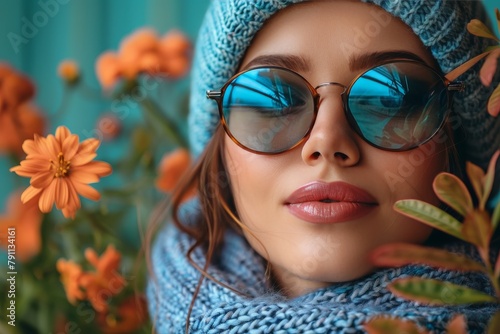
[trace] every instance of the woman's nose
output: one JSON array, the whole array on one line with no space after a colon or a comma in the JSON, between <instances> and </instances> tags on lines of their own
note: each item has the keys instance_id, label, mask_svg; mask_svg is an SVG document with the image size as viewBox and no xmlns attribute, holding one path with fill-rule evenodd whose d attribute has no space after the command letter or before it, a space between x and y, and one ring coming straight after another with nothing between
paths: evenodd
<instances>
[{"instance_id":1,"label":"woman's nose","mask_svg":"<svg viewBox=\"0 0 500 334\"><path fill-rule=\"evenodd\" d=\"M302 149L302 158L307 164L314 165L326 162L336 164L343 167L355 166L360 161L360 150L357 137L355 133L351 128L345 114L341 96L342 88L337 85L320 85L321 94L315 123Z\"/></svg>"}]
</instances>

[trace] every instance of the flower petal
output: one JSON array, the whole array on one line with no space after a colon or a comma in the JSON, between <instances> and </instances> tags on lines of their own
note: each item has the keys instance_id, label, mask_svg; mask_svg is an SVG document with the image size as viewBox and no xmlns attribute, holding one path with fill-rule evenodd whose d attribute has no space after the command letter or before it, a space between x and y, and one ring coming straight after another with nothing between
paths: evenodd
<instances>
[{"instance_id":1,"label":"flower petal","mask_svg":"<svg viewBox=\"0 0 500 334\"><path fill-rule=\"evenodd\" d=\"M93 160L97 155L96 153L88 153L86 152L82 153L78 152L73 158L71 161L71 165L74 167L83 165Z\"/></svg>"},{"instance_id":2,"label":"flower petal","mask_svg":"<svg viewBox=\"0 0 500 334\"><path fill-rule=\"evenodd\" d=\"M100 199L100 195L98 191L92 187L86 184L77 182L72 182L73 186L74 186L77 193L86 198L96 201Z\"/></svg>"},{"instance_id":3,"label":"flower petal","mask_svg":"<svg viewBox=\"0 0 500 334\"><path fill-rule=\"evenodd\" d=\"M62 152L66 161L70 161L74 156L78 150L79 146L79 139L77 135L69 135L62 143Z\"/></svg>"},{"instance_id":4,"label":"flower petal","mask_svg":"<svg viewBox=\"0 0 500 334\"><path fill-rule=\"evenodd\" d=\"M30 183L33 187L38 188L44 188L48 186L49 186L54 179L54 173L51 171L48 171L44 172L40 172L31 178Z\"/></svg>"},{"instance_id":5,"label":"flower petal","mask_svg":"<svg viewBox=\"0 0 500 334\"><path fill-rule=\"evenodd\" d=\"M25 203L29 202L32 199L38 195L39 195L42 190L43 189L39 189L32 186L30 186L22 193L21 198L21 200L24 204Z\"/></svg>"},{"instance_id":6,"label":"flower petal","mask_svg":"<svg viewBox=\"0 0 500 334\"><path fill-rule=\"evenodd\" d=\"M55 188L56 182L52 182L46 189L45 188L41 195L39 201L39 205L40 211L46 213L50 212L54 203L55 199Z\"/></svg>"},{"instance_id":7,"label":"flower petal","mask_svg":"<svg viewBox=\"0 0 500 334\"><path fill-rule=\"evenodd\" d=\"M65 126L59 126L56 130L55 137L60 143L64 142L66 138L70 136L71 134L70 130Z\"/></svg>"},{"instance_id":8,"label":"flower petal","mask_svg":"<svg viewBox=\"0 0 500 334\"><path fill-rule=\"evenodd\" d=\"M77 152L82 153L95 153L95 152L98 148L100 144L100 141L94 138L89 138L80 143L79 151Z\"/></svg>"},{"instance_id":9,"label":"flower petal","mask_svg":"<svg viewBox=\"0 0 500 334\"><path fill-rule=\"evenodd\" d=\"M61 209L67 206L68 205L69 197L69 191L67 183L67 180L62 178L56 178L55 182L56 184L56 189L55 200L57 209Z\"/></svg>"},{"instance_id":10,"label":"flower petal","mask_svg":"<svg viewBox=\"0 0 500 334\"><path fill-rule=\"evenodd\" d=\"M84 183L88 184L89 183L94 183L99 181L99 178L95 173L87 172L86 168L75 168L71 170L70 178L72 182Z\"/></svg>"},{"instance_id":11,"label":"flower petal","mask_svg":"<svg viewBox=\"0 0 500 334\"><path fill-rule=\"evenodd\" d=\"M110 164L105 162L99 161L92 161L88 163L81 167L82 169L84 168L86 172L95 174L100 177L107 176L111 174L112 172L112 168Z\"/></svg>"},{"instance_id":12,"label":"flower petal","mask_svg":"<svg viewBox=\"0 0 500 334\"><path fill-rule=\"evenodd\" d=\"M72 181L67 183L68 187L69 194L68 203L68 207L75 211L79 209L81 207L81 203L75 188Z\"/></svg>"}]
</instances>

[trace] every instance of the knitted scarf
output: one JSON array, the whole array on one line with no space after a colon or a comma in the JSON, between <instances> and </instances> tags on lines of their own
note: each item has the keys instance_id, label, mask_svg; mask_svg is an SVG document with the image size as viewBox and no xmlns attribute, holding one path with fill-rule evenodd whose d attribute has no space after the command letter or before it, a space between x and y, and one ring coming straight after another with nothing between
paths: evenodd
<instances>
[{"instance_id":1,"label":"knitted scarf","mask_svg":"<svg viewBox=\"0 0 500 334\"><path fill-rule=\"evenodd\" d=\"M395 279L410 276L433 278L471 287L493 295L493 291L487 278L481 274L453 272L416 265L381 270L355 281L338 283L293 299L287 299L269 288L265 278L265 262L247 243L243 237L233 231L227 231L221 254L207 271L216 279L242 292L247 296L242 296L208 279L204 279L189 319L189 333L364 333L363 323L376 315L385 315L399 317L414 321L422 327L435 333L442 333L453 316L463 314L467 319L469 333L484 333L488 321L499 306L490 304L438 307L426 306L395 297L385 287ZM153 272L148 285L148 296L150 313L158 333L185 333L185 325L192 296L201 274L186 260L186 252L194 241L169 222L158 236L152 251L152 262ZM455 243L444 247L454 252L471 255L476 253L471 245L463 243ZM199 247L193 254L193 260L201 266L205 263L204 252ZM191 209L183 221L196 220L197 214ZM442 298L453 298L452 294Z\"/></svg>"}]
</instances>

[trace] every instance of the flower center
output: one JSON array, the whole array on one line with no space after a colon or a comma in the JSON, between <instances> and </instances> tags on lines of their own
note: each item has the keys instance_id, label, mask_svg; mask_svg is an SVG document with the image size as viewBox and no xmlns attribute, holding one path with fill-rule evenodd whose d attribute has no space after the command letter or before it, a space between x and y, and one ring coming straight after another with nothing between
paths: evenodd
<instances>
[{"instance_id":1,"label":"flower center","mask_svg":"<svg viewBox=\"0 0 500 334\"><path fill-rule=\"evenodd\" d=\"M64 177L69 173L70 167L70 161L66 161L62 152L61 151L58 155L58 161L56 162L51 160L52 169L54 172L54 177Z\"/></svg>"}]
</instances>

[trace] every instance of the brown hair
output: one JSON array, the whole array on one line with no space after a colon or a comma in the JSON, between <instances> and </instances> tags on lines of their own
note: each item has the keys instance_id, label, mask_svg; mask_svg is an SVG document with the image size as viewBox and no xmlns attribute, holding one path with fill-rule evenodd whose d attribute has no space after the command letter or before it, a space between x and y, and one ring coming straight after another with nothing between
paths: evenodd
<instances>
[{"instance_id":1,"label":"brown hair","mask_svg":"<svg viewBox=\"0 0 500 334\"><path fill-rule=\"evenodd\" d=\"M204 278L208 278L237 293L242 293L212 277L206 270L218 251L223 240L224 231L231 226L239 226L239 222L235 212L230 183L224 164L224 139L225 133L222 126L218 126L214 135L194 166L184 174L173 193L171 198L167 198L158 205L151 218L151 222L147 232L145 243L146 247L145 251L148 265L148 272L154 276L151 266L151 247L154 236L167 216L171 214L173 222L178 229L187 234L194 240L186 255L188 262L202 274L193 294L186 321L186 333L188 329L190 314ZM180 221L178 214L184 196L193 186L197 187L199 200L200 214L195 224L188 226ZM191 259L191 254L198 247L205 248L206 260L202 268Z\"/></svg>"}]
</instances>

